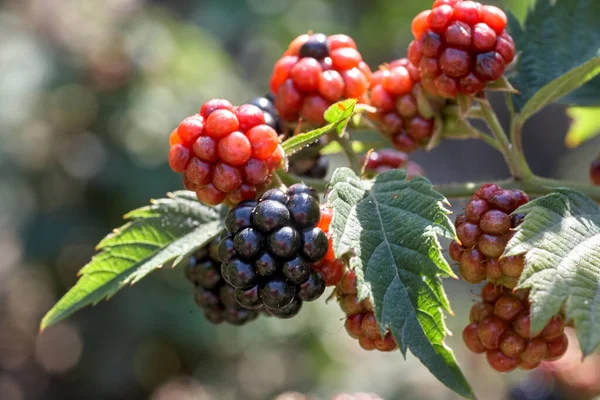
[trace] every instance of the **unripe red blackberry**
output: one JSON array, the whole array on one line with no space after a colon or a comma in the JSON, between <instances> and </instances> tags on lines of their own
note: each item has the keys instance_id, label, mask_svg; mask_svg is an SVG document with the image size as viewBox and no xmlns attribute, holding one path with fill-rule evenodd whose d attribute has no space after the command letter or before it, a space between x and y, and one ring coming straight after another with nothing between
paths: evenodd
<instances>
[{"instance_id":1,"label":"unripe red blackberry","mask_svg":"<svg viewBox=\"0 0 600 400\"><path fill-rule=\"evenodd\" d=\"M524 255L500 258L503 253L514 228L523 220L518 214L511 217L511 213L528 201L527 195L518 190L505 190L494 184L488 184L480 187L470 200L465 209L465 214L458 215L455 223L458 240L451 243L450 248L450 257L459 263L459 272L465 281L475 284L485 279L512 288L516 285L524 267Z\"/></svg>"},{"instance_id":2,"label":"unripe red blackberry","mask_svg":"<svg viewBox=\"0 0 600 400\"><path fill-rule=\"evenodd\" d=\"M371 81L370 100L372 105L377 111L369 116L384 135L390 139L397 150L408 153L413 151L426 144L433 134L434 130L434 119L423 116L420 112L417 100L421 77L417 68L406 59L399 59L383 65L373 75Z\"/></svg>"},{"instance_id":3,"label":"unripe red blackberry","mask_svg":"<svg viewBox=\"0 0 600 400\"><path fill-rule=\"evenodd\" d=\"M530 331L530 318L528 290L519 290L512 292L507 288L489 283L482 290L482 302L475 303L471 310L469 319L470 323L463 332L463 339L467 347L474 353L481 353L486 351L489 364L499 372L509 372L518 367L525 370L535 369L543 361L552 361L561 357L564 353L568 344L567 337L564 333L564 320L562 315L557 315L553 317L539 335L533 336Z\"/></svg>"},{"instance_id":4,"label":"unripe red blackberry","mask_svg":"<svg viewBox=\"0 0 600 400\"><path fill-rule=\"evenodd\" d=\"M215 324L226 322L235 325L242 325L257 318L259 312L244 307L236 302L235 297L235 289L222 278L221 271L221 264L217 256L217 247L219 243L219 239L215 238L208 246L198 251L195 255L190 258L188 266L186 270L186 276L195 286L194 297L197 305L203 312L208 321Z\"/></svg>"},{"instance_id":5,"label":"unripe red blackberry","mask_svg":"<svg viewBox=\"0 0 600 400\"><path fill-rule=\"evenodd\" d=\"M321 274L314 268L313 264L319 262L327 252L328 240L324 232L316 226L320 219L319 201L315 190L302 184L292 185L285 193L273 188L262 195L258 201L246 201L231 209L225 220L226 234L219 244L218 254L223 264L222 269L224 279L237 289L238 302L246 307L264 309L268 314L280 318L291 318L299 312L303 301L313 301L320 297L325 289L325 282Z\"/></svg>"},{"instance_id":6,"label":"unripe red blackberry","mask_svg":"<svg viewBox=\"0 0 600 400\"><path fill-rule=\"evenodd\" d=\"M591 163L590 168L589 174L591 182L595 185L600 185L600 157L598 157Z\"/></svg>"},{"instance_id":7,"label":"unripe red blackberry","mask_svg":"<svg viewBox=\"0 0 600 400\"><path fill-rule=\"evenodd\" d=\"M214 99L205 103L198 114L186 118L170 136L169 164L175 172L182 173L185 187L189 190L195 191L200 202L210 205L215 205L224 201L231 206L241 201L254 198L269 182L272 172L280 167L283 157L283 150L279 144L278 132L267 124L266 112L254 105L246 104L236 108L226 100ZM268 108L267 104L261 100L263 107Z\"/></svg>"},{"instance_id":8,"label":"unripe red blackberry","mask_svg":"<svg viewBox=\"0 0 600 400\"><path fill-rule=\"evenodd\" d=\"M345 326L350 336L358 340L361 347L366 350L377 350L385 352L395 350L397 347L395 340L388 330L382 337L380 332L378 323L373 312L372 304L368 298L358 302L356 275L353 270L348 270L336 287L337 298L341 308L347 316Z\"/></svg>"},{"instance_id":9,"label":"unripe red blackberry","mask_svg":"<svg viewBox=\"0 0 600 400\"><path fill-rule=\"evenodd\" d=\"M320 126L325 123L323 113L332 104L345 98L357 98L363 102L367 101L366 95L371 77L371 71L356 48L354 41L346 35L337 35L327 36L321 33L300 35L292 41L281 59L275 64L270 82L270 88L274 96L274 102L283 120L294 122L300 117L313 125Z\"/></svg>"},{"instance_id":10,"label":"unripe red blackberry","mask_svg":"<svg viewBox=\"0 0 600 400\"><path fill-rule=\"evenodd\" d=\"M405 169L407 174L407 179L411 179L416 176L423 176L425 171L416 163L408 159L406 153L390 149L381 149L383 150L373 151L368 154L368 157L364 157L362 161L365 169L365 173L371 175L375 175L394 169Z\"/></svg>"},{"instance_id":11,"label":"unripe red blackberry","mask_svg":"<svg viewBox=\"0 0 600 400\"><path fill-rule=\"evenodd\" d=\"M483 91L487 83L499 79L503 74L507 65L515 58L515 43L506 30L507 18L504 12L494 6L482 5L476 2L459 0L450 2L435 2L431 10L423 11L412 20L412 32L415 39L409 46L408 55L411 62L418 67L422 77L422 85L430 93L444 97L453 98L459 94L474 95Z\"/></svg>"}]
</instances>

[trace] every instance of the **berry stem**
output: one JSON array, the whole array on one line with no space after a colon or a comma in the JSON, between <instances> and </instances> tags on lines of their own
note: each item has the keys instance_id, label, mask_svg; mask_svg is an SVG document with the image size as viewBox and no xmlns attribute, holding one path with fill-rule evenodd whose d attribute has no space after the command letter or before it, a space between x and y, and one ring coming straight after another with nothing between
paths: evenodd
<instances>
[{"instance_id":1,"label":"berry stem","mask_svg":"<svg viewBox=\"0 0 600 400\"><path fill-rule=\"evenodd\" d=\"M277 178L286 185L290 186L296 183L304 183L309 186L313 187L320 192L324 192L326 188L327 183L323 180L304 177L300 177L293 174L288 173L280 169L276 173Z\"/></svg>"},{"instance_id":2,"label":"berry stem","mask_svg":"<svg viewBox=\"0 0 600 400\"><path fill-rule=\"evenodd\" d=\"M339 144L348 159L350 166L355 173L359 174L361 173L362 165L360 159L353 149L352 144L345 133L341 138L337 133L333 133L329 136Z\"/></svg>"},{"instance_id":3,"label":"berry stem","mask_svg":"<svg viewBox=\"0 0 600 400\"><path fill-rule=\"evenodd\" d=\"M511 143L513 144L514 154L516 158L520 165L521 170L524 178L533 178L534 175L529 166L525 157L523 149L522 140L522 131L523 123L519 119L513 115L511 118L511 128L510 132L511 138Z\"/></svg>"},{"instance_id":4,"label":"berry stem","mask_svg":"<svg viewBox=\"0 0 600 400\"><path fill-rule=\"evenodd\" d=\"M492 133L500 147L500 151L503 155L510 170L512 176L516 179L520 179L524 178L520 166L521 163L517 162L512 146L494 111L489 105L482 103L481 110L483 118L487 123Z\"/></svg>"},{"instance_id":5,"label":"berry stem","mask_svg":"<svg viewBox=\"0 0 600 400\"><path fill-rule=\"evenodd\" d=\"M532 196L541 196L550 193L554 188L563 187L568 187L584 193L596 201L600 201L600 187L578 182L565 181L533 176L523 180L510 179L492 182L487 181L483 182L471 182L455 183L436 185L436 190L448 198L467 198L473 195L480 186L486 183L495 183L506 189L519 189L525 191Z\"/></svg>"}]
</instances>

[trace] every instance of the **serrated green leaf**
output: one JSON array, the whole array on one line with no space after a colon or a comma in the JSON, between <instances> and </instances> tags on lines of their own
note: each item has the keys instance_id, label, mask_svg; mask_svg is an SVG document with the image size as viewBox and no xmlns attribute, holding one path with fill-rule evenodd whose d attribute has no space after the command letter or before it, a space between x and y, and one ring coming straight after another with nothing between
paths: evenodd
<instances>
[{"instance_id":1,"label":"serrated green leaf","mask_svg":"<svg viewBox=\"0 0 600 400\"><path fill-rule=\"evenodd\" d=\"M80 278L74 287L70 289L44 317L40 325L41 330L69 316L78 310L88 305L94 305L104 298L108 299L126 285L133 285L154 270L168 264L177 265L211 240L218 234L222 226L218 208L210 208L198 202L193 192L181 191L170 194L168 198L153 201L151 205L130 212L125 217L129 222L104 238L97 247L99 253L93 257L91 261L79 271Z\"/></svg>"},{"instance_id":2,"label":"serrated green leaf","mask_svg":"<svg viewBox=\"0 0 600 400\"><path fill-rule=\"evenodd\" d=\"M578 146L583 142L588 140L600 134L600 107L572 107L567 110L567 114L573 120L565 138L565 143L567 147L574 148Z\"/></svg>"},{"instance_id":3,"label":"serrated green leaf","mask_svg":"<svg viewBox=\"0 0 600 400\"><path fill-rule=\"evenodd\" d=\"M568 188L559 188L548 195L535 199L518 209L515 213L525 213L524 221L517 229L515 236L509 241L504 256L525 254L526 263L518 287L531 288L530 298L533 302L531 308L532 315L531 328L533 334L541 331L551 317L559 312L565 304L566 320L574 320L582 352L587 356L600 345L600 210L594 201L584 194Z\"/></svg>"},{"instance_id":4,"label":"serrated green leaf","mask_svg":"<svg viewBox=\"0 0 600 400\"><path fill-rule=\"evenodd\" d=\"M340 168L334 174L330 183L331 188L327 198L334 211L332 226L334 251L337 257L350 252L354 255L350 261L357 274L359 298L369 297L373 300L375 316L382 332L389 327L403 354L409 349L437 378L451 389L468 398L473 398L472 391L456 362L453 352L444 343L444 337L449 333L444 321L443 310L451 312L449 303L442 286L441 278L455 276L443 256L438 239L439 235L450 238L455 236L454 227L448 217L448 211L445 207L446 199L436 191L428 180L422 177L416 177L411 181L407 181L405 171L395 170L380 174L374 181L362 181L349 168Z\"/></svg>"},{"instance_id":5,"label":"serrated green leaf","mask_svg":"<svg viewBox=\"0 0 600 400\"><path fill-rule=\"evenodd\" d=\"M330 123L320 128L304 133L296 135L290 138L283 143L282 146L287 155L291 155L295 152L315 142L320 138L334 129L344 129L354 111L354 108L357 102L357 99L348 99L334 104L328 108L324 115L326 119Z\"/></svg>"},{"instance_id":6,"label":"serrated green leaf","mask_svg":"<svg viewBox=\"0 0 600 400\"><path fill-rule=\"evenodd\" d=\"M596 0L538 0L533 9L528 13L523 29L514 17L509 16L509 30L515 41L517 50L521 53L516 68L516 75L510 80L521 94L514 96L513 103L516 111L523 114L523 121L549 102L556 100L588 81L598 72L596 62L592 61L600 56L600 31L598 23L600 19L600 3ZM569 76L563 80L558 80L568 72ZM543 89L544 93L536 94Z\"/></svg>"}]
</instances>

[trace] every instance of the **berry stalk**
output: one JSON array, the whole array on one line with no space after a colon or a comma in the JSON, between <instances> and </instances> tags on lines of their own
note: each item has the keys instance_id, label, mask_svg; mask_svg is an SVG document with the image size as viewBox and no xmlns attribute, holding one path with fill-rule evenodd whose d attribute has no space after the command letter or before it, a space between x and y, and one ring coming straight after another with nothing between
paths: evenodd
<instances>
[{"instance_id":1,"label":"berry stalk","mask_svg":"<svg viewBox=\"0 0 600 400\"><path fill-rule=\"evenodd\" d=\"M596 201L600 201L600 187L584 183L578 182L558 180L534 176L523 180L509 179L496 181L474 182L465 182L436 185L436 190L442 194L447 198L464 198L472 196L479 187L487 183L495 183L506 189L519 189L525 191L530 195L534 197L548 194L552 192L554 188L567 187L580 191Z\"/></svg>"}]
</instances>

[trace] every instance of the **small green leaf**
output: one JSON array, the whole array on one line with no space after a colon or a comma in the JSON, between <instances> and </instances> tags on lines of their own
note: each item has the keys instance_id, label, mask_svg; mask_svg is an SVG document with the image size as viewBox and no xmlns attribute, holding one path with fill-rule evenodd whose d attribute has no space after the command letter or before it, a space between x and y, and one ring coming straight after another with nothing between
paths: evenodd
<instances>
[{"instance_id":1,"label":"small green leaf","mask_svg":"<svg viewBox=\"0 0 600 400\"><path fill-rule=\"evenodd\" d=\"M436 191L427 179L419 176L407 182L405 172L400 170L389 171L381 174L373 181L361 181L353 171L347 168L340 168L333 174L327 199L334 211L332 224L334 252L338 257L348 253L352 254L350 261L357 274L359 298L369 297L373 300L375 316L382 332L389 327L403 354L409 349L442 383L463 396L473 398L472 390L462 373L451 350L444 344L444 338L449 332L444 322L443 311L452 312L441 282L441 277L454 277L452 270L444 258L438 240L439 235L452 239L455 235L453 223L448 219L447 200Z\"/></svg>"},{"instance_id":2,"label":"small green leaf","mask_svg":"<svg viewBox=\"0 0 600 400\"><path fill-rule=\"evenodd\" d=\"M41 330L66 318L83 307L96 304L104 298L108 299L126 285L133 285L154 270L168 264L176 266L215 237L222 227L218 208L209 208L198 202L192 192L183 191L170 194L168 198L153 201L151 205L130 212L125 217L129 222L104 238L97 247L99 253L85 266L79 272L80 278L74 287L70 289L44 317L40 325Z\"/></svg>"},{"instance_id":3,"label":"small green leaf","mask_svg":"<svg viewBox=\"0 0 600 400\"><path fill-rule=\"evenodd\" d=\"M580 345L584 355L588 355L600 345L600 210L594 201L584 194L568 188L560 188L548 195L535 199L521 207L515 213L525 213L524 221L517 229L515 236L509 241L504 256L525 254L526 264L519 283L520 288L531 288L532 312L531 329L533 333L540 332L554 314L558 314L564 305L567 320L574 319Z\"/></svg>"},{"instance_id":4,"label":"small green leaf","mask_svg":"<svg viewBox=\"0 0 600 400\"><path fill-rule=\"evenodd\" d=\"M578 146L583 142L588 140L600 134L600 107L591 107L587 108L581 107L572 107L567 110L568 116L573 120L565 139L565 143L567 147L574 148Z\"/></svg>"},{"instance_id":5,"label":"small green leaf","mask_svg":"<svg viewBox=\"0 0 600 400\"><path fill-rule=\"evenodd\" d=\"M517 50L521 53L516 66L515 76L510 79L514 86L521 94L512 96L515 111L522 114L522 122L550 102L555 101L587 82L599 71L598 66L600 52L600 30L597 25L600 18L600 3L596 0L538 0L533 9L528 13L523 29L514 17L509 16L509 30L515 41Z\"/></svg>"},{"instance_id":6,"label":"small green leaf","mask_svg":"<svg viewBox=\"0 0 600 400\"><path fill-rule=\"evenodd\" d=\"M320 137L325 135L334 129L339 129L343 130L348 122L353 113L357 100L355 99L348 99L334 104L328 108L324 115L325 117L330 123L320 128L304 133L296 135L290 138L281 145L288 156L308 145L317 141Z\"/></svg>"},{"instance_id":7,"label":"small green leaf","mask_svg":"<svg viewBox=\"0 0 600 400\"><path fill-rule=\"evenodd\" d=\"M350 117L353 113L355 107L357 103L357 99L348 99L335 103L332 105L325 111L324 116L325 120L330 123L337 123Z\"/></svg>"}]
</instances>

